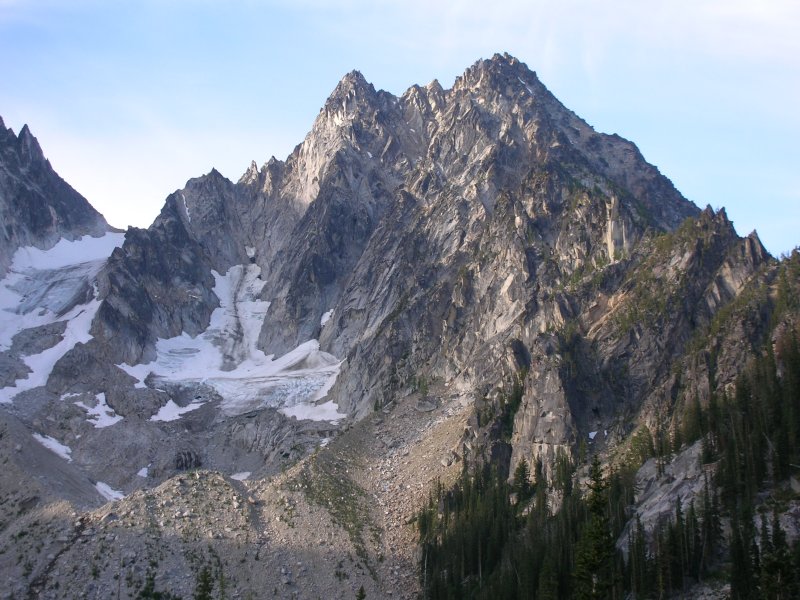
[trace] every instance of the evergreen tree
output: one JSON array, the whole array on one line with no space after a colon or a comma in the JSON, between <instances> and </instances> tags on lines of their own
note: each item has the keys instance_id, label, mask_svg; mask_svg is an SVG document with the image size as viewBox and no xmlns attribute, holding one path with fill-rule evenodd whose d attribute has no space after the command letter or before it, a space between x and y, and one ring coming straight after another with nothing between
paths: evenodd
<instances>
[{"instance_id":1,"label":"evergreen tree","mask_svg":"<svg viewBox=\"0 0 800 600\"><path fill-rule=\"evenodd\" d=\"M559 593L558 578L552 554L547 554L544 560L539 576L539 582L536 597L539 600L558 600L562 597Z\"/></svg>"},{"instance_id":2,"label":"evergreen tree","mask_svg":"<svg viewBox=\"0 0 800 600\"><path fill-rule=\"evenodd\" d=\"M785 534L780 524L778 512L774 509L771 527L771 536L766 527L766 517L762 515L762 530L761 534L762 552L760 579L762 597L772 599L796 598L797 590L796 572L792 567L792 562Z\"/></svg>"},{"instance_id":3,"label":"evergreen tree","mask_svg":"<svg viewBox=\"0 0 800 600\"><path fill-rule=\"evenodd\" d=\"M756 582L754 578L752 548L750 533L751 527L747 523L748 514L738 515L734 513L731 523L730 555L731 565L731 599L736 600L747 600L758 597Z\"/></svg>"},{"instance_id":4,"label":"evergreen tree","mask_svg":"<svg viewBox=\"0 0 800 600\"><path fill-rule=\"evenodd\" d=\"M699 400L695 395L687 406L682 423L682 436L685 443L690 444L694 442L702 436L703 432L702 411Z\"/></svg>"},{"instance_id":5,"label":"evergreen tree","mask_svg":"<svg viewBox=\"0 0 800 600\"><path fill-rule=\"evenodd\" d=\"M577 545L575 563L575 597L581 600L610 599L614 585L614 545L611 537L608 518L606 512L606 496L607 486L602 474L602 468L596 454L590 467L589 495L587 504L588 518Z\"/></svg>"},{"instance_id":6,"label":"evergreen tree","mask_svg":"<svg viewBox=\"0 0 800 600\"><path fill-rule=\"evenodd\" d=\"M644 598L648 596L652 588L652 583L650 577L649 559L646 547L646 534L638 513L636 516L636 524L630 535L629 542L629 562L628 566L629 572L629 580L628 587L636 598Z\"/></svg>"},{"instance_id":7,"label":"evergreen tree","mask_svg":"<svg viewBox=\"0 0 800 600\"><path fill-rule=\"evenodd\" d=\"M530 496L531 487L530 484L530 470L527 460L523 457L519 462L514 472L512 488L517 495L518 503L524 503Z\"/></svg>"},{"instance_id":8,"label":"evergreen tree","mask_svg":"<svg viewBox=\"0 0 800 600\"><path fill-rule=\"evenodd\" d=\"M213 588L213 579L211 569L208 565L204 565L198 574L197 581L193 598L196 600L211 600Z\"/></svg>"},{"instance_id":9,"label":"evergreen tree","mask_svg":"<svg viewBox=\"0 0 800 600\"><path fill-rule=\"evenodd\" d=\"M547 496L547 481L545 477L541 457L537 457L534 468L534 484L535 492L534 511L532 511L533 518L542 524L548 515Z\"/></svg>"}]
</instances>

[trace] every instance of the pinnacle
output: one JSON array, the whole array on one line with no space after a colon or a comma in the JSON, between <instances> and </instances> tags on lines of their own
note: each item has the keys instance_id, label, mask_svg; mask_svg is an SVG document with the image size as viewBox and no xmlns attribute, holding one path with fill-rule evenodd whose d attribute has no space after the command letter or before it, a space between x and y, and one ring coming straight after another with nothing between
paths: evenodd
<instances>
[{"instance_id":1,"label":"pinnacle","mask_svg":"<svg viewBox=\"0 0 800 600\"><path fill-rule=\"evenodd\" d=\"M374 94L376 93L371 83L368 82L360 71L356 70L352 70L342 78L331 96L336 96L337 94L346 93L352 90Z\"/></svg>"},{"instance_id":2,"label":"pinnacle","mask_svg":"<svg viewBox=\"0 0 800 600\"><path fill-rule=\"evenodd\" d=\"M507 53L495 53L492 58L479 60L467 69L457 80L457 84L466 85L471 87L480 85L482 87L487 86L491 88L500 85L505 86L508 79L520 80L526 87L539 83L536 73L528 68L526 64Z\"/></svg>"},{"instance_id":3,"label":"pinnacle","mask_svg":"<svg viewBox=\"0 0 800 600\"><path fill-rule=\"evenodd\" d=\"M344 105L348 107L357 106L362 103L371 104L375 102L378 96L376 91L372 84L367 81L359 71L353 70L348 73L342 78L328 98L325 104L325 110L337 110Z\"/></svg>"},{"instance_id":4,"label":"pinnacle","mask_svg":"<svg viewBox=\"0 0 800 600\"><path fill-rule=\"evenodd\" d=\"M25 124L21 129L17 139L21 151L27 156L27 160L44 160L44 154L35 136L31 132L27 124Z\"/></svg>"},{"instance_id":5,"label":"pinnacle","mask_svg":"<svg viewBox=\"0 0 800 600\"><path fill-rule=\"evenodd\" d=\"M239 179L238 183L248 183L253 181L257 178L259 174L259 170L256 161L252 159L249 166Z\"/></svg>"}]
</instances>

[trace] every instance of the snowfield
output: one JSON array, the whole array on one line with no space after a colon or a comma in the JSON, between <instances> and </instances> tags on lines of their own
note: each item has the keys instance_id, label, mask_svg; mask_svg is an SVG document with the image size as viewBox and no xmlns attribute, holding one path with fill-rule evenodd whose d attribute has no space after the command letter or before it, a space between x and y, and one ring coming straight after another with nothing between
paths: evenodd
<instances>
[{"instance_id":1,"label":"snowfield","mask_svg":"<svg viewBox=\"0 0 800 600\"><path fill-rule=\"evenodd\" d=\"M125 234L110 233L98 238L87 236L72 242L62 239L49 251L26 246L17 250L8 273L0 283L0 352L10 349L15 335L26 329L67 321L66 329L60 342L38 354L22 357L31 372L26 378L16 380L15 385L0 389L0 403L9 403L19 393L45 384L56 361L79 342L86 342L90 339L89 328L100 303L95 297L94 279L114 249L122 245Z\"/></svg>"},{"instance_id":2,"label":"snowfield","mask_svg":"<svg viewBox=\"0 0 800 600\"><path fill-rule=\"evenodd\" d=\"M332 386L339 372L341 360L320 350L318 340L310 340L277 359L257 348L258 336L270 302L257 299L265 284L260 278L261 268L254 264L233 266L224 276L214 271L215 283L214 292L220 300L220 306L212 314L209 326L202 334L192 337L185 333L176 337L158 340L156 345L157 357L154 362L133 366L122 364L118 366L139 380L138 386L144 386L144 380L152 374L154 386L158 387L159 381L186 385L203 384L213 387L222 398L221 409L225 415L232 416L266 407L278 408L284 415L297 418L336 422L344 417L332 402L317 404ZM202 402L194 402L183 408L171 401L150 419L156 421L172 421L201 406Z\"/></svg>"}]
</instances>

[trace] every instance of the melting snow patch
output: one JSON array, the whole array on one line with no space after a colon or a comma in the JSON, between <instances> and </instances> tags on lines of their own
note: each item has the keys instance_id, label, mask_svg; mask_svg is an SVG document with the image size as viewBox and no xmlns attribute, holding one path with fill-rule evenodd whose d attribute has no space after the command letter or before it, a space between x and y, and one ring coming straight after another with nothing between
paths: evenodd
<instances>
[{"instance_id":1,"label":"melting snow patch","mask_svg":"<svg viewBox=\"0 0 800 600\"><path fill-rule=\"evenodd\" d=\"M190 403L189 405L182 407L176 404L173 400L169 400L158 412L150 418L150 421L162 421L166 422L176 420L186 413L197 409L201 407L204 403Z\"/></svg>"},{"instance_id":2,"label":"melting snow patch","mask_svg":"<svg viewBox=\"0 0 800 600\"><path fill-rule=\"evenodd\" d=\"M146 466L141 469L137 472L137 476L144 478L147 478L149 474L149 466Z\"/></svg>"},{"instance_id":3,"label":"melting snow patch","mask_svg":"<svg viewBox=\"0 0 800 600\"><path fill-rule=\"evenodd\" d=\"M94 407L90 407L80 401L75 402L76 405L87 411L88 415L87 419L93 424L95 428L104 428L115 424L124 418L116 414L114 410L107 404L104 392L96 395L97 403Z\"/></svg>"},{"instance_id":4,"label":"melting snow patch","mask_svg":"<svg viewBox=\"0 0 800 600\"><path fill-rule=\"evenodd\" d=\"M38 442L59 456L63 458L68 462L72 462L71 453L71 448L63 444L62 444L52 437L34 433L33 436Z\"/></svg>"},{"instance_id":5,"label":"melting snow patch","mask_svg":"<svg viewBox=\"0 0 800 600\"><path fill-rule=\"evenodd\" d=\"M231 475L231 479L237 480L239 481L243 481L249 478L252 472L248 471L244 471L246 472L238 472Z\"/></svg>"},{"instance_id":6,"label":"melting snow patch","mask_svg":"<svg viewBox=\"0 0 800 600\"><path fill-rule=\"evenodd\" d=\"M107 500L112 501L119 500L124 498L124 494L120 491L114 490L107 484L103 482L99 481L95 485L96 490Z\"/></svg>"},{"instance_id":7,"label":"melting snow patch","mask_svg":"<svg viewBox=\"0 0 800 600\"><path fill-rule=\"evenodd\" d=\"M593 432L589 432L588 436L590 440L594 440L598 432L596 431L591 431Z\"/></svg>"},{"instance_id":8,"label":"melting snow patch","mask_svg":"<svg viewBox=\"0 0 800 600\"><path fill-rule=\"evenodd\" d=\"M534 95L534 93L530 86L522 79L518 77L518 79L525 87L531 95Z\"/></svg>"},{"instance_id":9,"label":"melting snow patch","mask_svg":"<svg viewBox=\"0 0 800 600\"><path fill-rule=\"evenodd\" d=\"M333 315L334 311L333 308L322 315L320 324L323 328L324 327L326 323L330 320Z\"/></svg>"},{"instance_id":10,"label":"melting snow patch","mask_svg":"<svg viewBox=\"0 0 800 600\"><path fill-rule=\"evenodd\" d=\"M181 193L181 196L188 222L191 223L191 217L189 209L187 204L186 199L183 193Z\"/></svg>"},{"instance_id":11,"label":"melting snow patch","mask_svg":"<svg viewBox=\"0 0 800 600\"><path fill-rule=\"evenodd\" d=\"M326 437L322 439L319 445L321 447L327 447L331 440L331 438L330 437Z\"/></svg>"},{"instance_id":12,"label":"melting snow patch","mask_svg":"<svg viewBox=\"0 0 800 600\"><path fill-rule=\"evenodd\" d=\"M247 257L251 259L255 257L255 247L249 246L245 246L246 253Z\"/></svg>"}]
</instances>

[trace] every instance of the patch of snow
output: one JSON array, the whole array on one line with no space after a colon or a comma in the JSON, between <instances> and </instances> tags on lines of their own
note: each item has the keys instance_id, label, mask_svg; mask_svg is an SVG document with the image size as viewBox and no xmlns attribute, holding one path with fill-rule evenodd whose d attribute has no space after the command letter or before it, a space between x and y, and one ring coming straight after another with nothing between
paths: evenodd
<instances>
[{"instance_id":1,"label":"patch of snow","mask_svg":"<svg viewBox=\"0 0 800 600\"><path fill-rule=\"evenodd\" d=\"M329 401L319 405L308 403L298 403L293 406L280 409L281 413L288 417L294 417L301 420L328 421L335 424L347 415L338 412L338 407L333 401Z\"/></svg>"},{"instance_id":2,"label":"patch of snow","mask_svg":"<svg viewBox=\"0 0 800 600\"><path fill-rule=\"evenodd\" d=\"M34 439L45 447L64 459L68 462L72 462L71 452L71 448L59 442L54 438L36 433L33 434Z\"/></svg>"},{"instance_id":3,"label":"patch of snow","mask_svg":"<svg viewBox=\"0 0 800 600\"><path fill-rule=\"evenodd\" d=\"M320 326L324 327L326 323L330 320L334 313L334 312L333 308L324 313L321 317Z\"/></svg>"},{"instance_id":4,"label":"patch of snow","mask_svg":"<svg viewBox=\"0 0 800 600\"><path fill-rule=\"evenodd\" d=\"M534 95L534 93L532 89L524 80L519 77L518 78L518 79L525 87L531 95Z\"/></svg>"},{"instance_id":5,"label":"patch of snow","mask_svg":"<svg viewBox=\"0 0 800 600\"><path fill-rule=\"evenodd\" d=\"M76 297L97 292L94 279L114 249L124 242L124 234L110 233L98 238L85 237L72 242L62 239L52 249L44 251L33 247L19 248L15 253L8 274L0 283L0 351L9 349L14 336L23 330L67 320L67 326L60 342L38 354L23 357L23 361L32 371L27 377L16 381L14 385L0 390L0 403L9 403L19 393L45 384L56 361L78 342L86 342L90 339L89 328L100 303L94 298L85 304L72 305Z\"/></svg>"},{"instance_id":6,"label":"patch of snow","mask_svg":"<svg viewBox=\"0 0 800 600\"><path fill-rule=\"evenodd\" d=\"M191 223L192 219L191 220L191 215L187 204L186 199L183 193L181 193L181 196L188 222Z\"/></svg>"},{"instance_id":7,"label":"patch of snow","mask_svg":"<svg viewBox=\"0 0 800 600\"><path fill-rule=\"evenodd\" d=\"M328 447L326 446L330 443L331 439L330 437L326 437L322 439L319 445L321 447Z\"/></svg>"},{"instance_id":8,"label":"patch of snow","mask_svg":"<svg viewBox=\"0 0 800 600\"><path fill-rule=\"evenodd\" d=\"M186 413L200 408L203 404L202 402L197 403L193 402L186 406L182 407L178 405L171 399L164 406L160 408L158 412L150 418L150 421L158 421L167 422L176 420Z\"/></svg>"},{"instance_id":9,"label":"patch of snow","mask_svg":"<svg viewBox=\"0 0 800 600\"><path fill-rule=\"evenodd\" d=\"M149 364L130 366L124 363L118 366L141 382L152 373L154 381L206 384L214 388L223 399L220 407L226 415L233 416L264 407L292 409L296 412L317 415L325 420L338 420L344 416L328 409L320 411L302 408L316 401L320 391L327 393L339 371L340 359L319 350L318 340L310 340L277 359L267 355L257 347L258 336L270 303L258 299L265 282L260 279L261 268L256 264L233 266L224 276L212 271L216 282L214 290L220 301L220 306L212 313L208 329L194 338L185 333L169 339L158 339L156 345L157 358ZM182 414L200 406L196 403L182 408L169 402L150 420L174 420Z\"/></svg>"},{"instance_id":10,"label":"patch of snow","mask_svg":"<svg viewBox=\"0 0 800 600\"><path fill-rule=\"evenodd\" d=\"M107 500L112 501L120 500L124 498L124 494L120 491L114 490L107 484L103 482L99 481L95 485L96 490Z\"/></svg>"},{"instance_id":11,"label":"patch of snow","mask_svg":"<svg viewBox=\"0 0 800 600\"><path fill-rule=\"evenodd\" d=\"M107 404L104 392L96 395L97 403L94 407L90 407L81 401L74 402L76 405L87 411L88 415L87 419L93 424L95 428L104 428L115 424L124 418L116 414L114 410Z\"/></svg>"},{"instance_id":12,"label":"patch of snow","mask_svg":"<svg viewBox=\"0 0 800 600\"><path fill-rule=\"evenodd\" d=\"M598 432L596 431L591 431L593 432L589 432L588 436L590 440L594 440Z\"/></svg>"},{"instance_id":13,"label":"patch of snow","mask_svg":"<svg viewBox=\"0 0 800 600\"><path fill-rule=\"evenodd\" d=\"M146 389L145 379L150 374L150 370L147 365L139 365L131 366L124 363L120 365L116 365L138 380L134 384L134 389Z\"/></svg>"},{"instance_id":14,"label":"patch of snow","mask_svg":"<svg viewBox=\"0 0 800 600\"><path fill-rule=\"evenodd\" d=\"M145 467L144 467L137 472L137 476L144 478L147 478L149 474L149 465Z\"/></svg>"},{"instance_id":15,"label":"patch of snow","mask_svg":"<svg viewBox=\"0 0 800 600\"><path fill-rule=\"evenodd\" d=\"M255 257L255 247L249 246L245 246L246 253L247 257L251 259Z\"/></svg>"},{"instance_id":16,"label":"patch of snow","mask_svg":"<svg viewBox=\"0 0 800 600\"><path fill-rule=\"evenodd\" d=\"M77 306L64 317L68 320L66 329L61 341L52 347L36 355L26 356L22 359L32 372L27 374L27 378L16 380L14 386L0 389L0 403L10 403L16 395L24 391L45 385L56 362L78 342L85 343L92 339L89 330L94 316L98 309L100 304L99 300L93 300L89 304Z\"/></svg>"},{"instance_id":17,"label":"patch of snow","mask_svg":"<svg viewBox=\"0 0 800 600\"><path fill-rule=\"evenodd\" d=\"M239 481L243 481L249 478L252 472L248 471L243 471L245 472L238 472L231 475L231 479L237 480Z\"/></svg>"},{"instance_id":18,"label":"patch of snow","mask_svg":"<svg viewBox=\"0 0 800 600\"><path fill-rule=\"evenodd\" d=\"M410 130L412 133L416 133L415 129L414 128L410 128Z\"/></svg>"}]
</instances>

